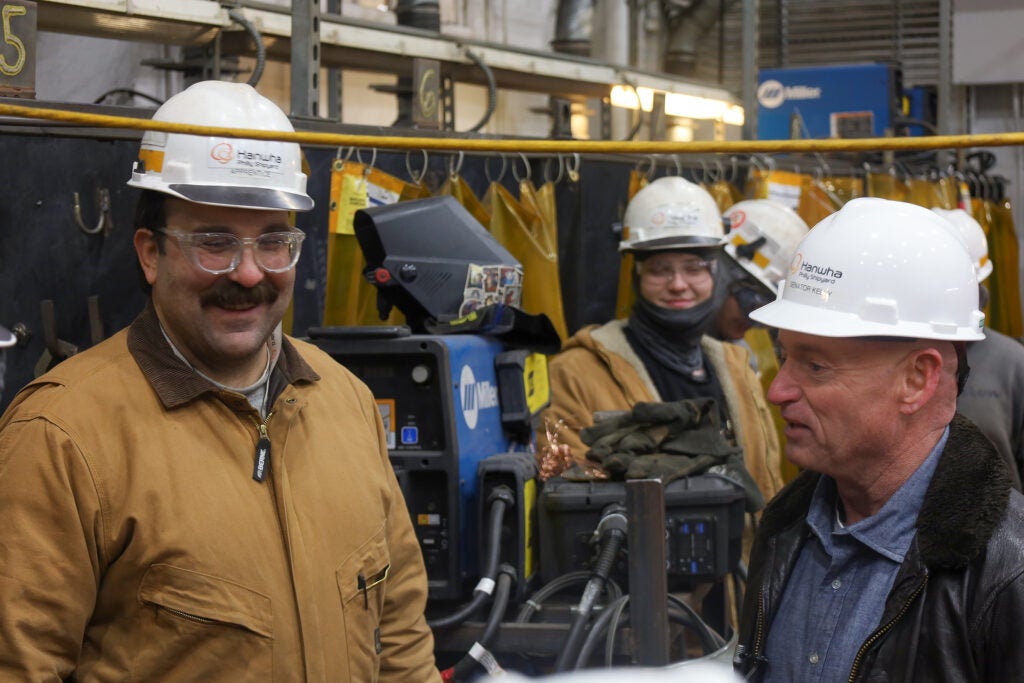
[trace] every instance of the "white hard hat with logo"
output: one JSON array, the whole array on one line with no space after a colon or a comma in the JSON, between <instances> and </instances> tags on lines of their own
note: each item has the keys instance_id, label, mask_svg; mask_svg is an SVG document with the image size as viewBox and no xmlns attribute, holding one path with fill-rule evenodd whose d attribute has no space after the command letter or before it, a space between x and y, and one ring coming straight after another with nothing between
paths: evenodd
<instances>
[{"instance_id":1,"label":"white hard hat with logo","mask_svg":"<svg viewBox=\"0 0 1024 683\"><path fill-rule=\"evenodd\" d=\"M827 337L860 337L873 336L972 341L983 339L984 314L979 310L979 295L974 266L960 239L952 234L941 218L924 207L878 198L857 198L816 225L799 244L785 280L775 301L753 312L749 317L767 326Z\"/></svg>"},{"instance_id":2,"label":"white hard hat with logo","mask_svg":"<svg viewBox=\"0 0 1024 683\"><path fill-rule=\"evenodd\" d=\"M140 152L128 185L156 191L197 203L231 207L274 210L307 211L313 207L313 201L306 192L306 177L301 168L301 152L298 143L146 131L143 137ZM294 132L289 119L279 107L247 84L218 81L202 81L169 98L154 114L153 121L285 132Z\"/></svg>"},{"instance_id":3,"label":"white hard hat with logo","mask_svg":"<svg viewBox=\"0 0 1024 683\"><path fill-rule=\"evenodd\" d=\"M797 213L782 203L769 199L755 199L738 202L724 213L731 227L725 247L725 252L745 270L773 293L777 291L778 284L785 276L797 246L809 229Z\"/></svg>"},{"instance_id":4,"label":"white hard hat with logo","mask_svg":"<svg viewBox=\"0 0 1024 683\"><path fill-rule=\"evenodd\" d=\"M964 242L970 256L975 263L979 283L987 278L993 271L993 266L988 254L987 238L981 225L963 209L954 209L950 210L934 207L932 211L946 219L955 229Z\"/></svg>"},{"instance_id":5,"label":"white hard hat with logo","mask_svg":"<svg viewBox=\"0 0 1024 683\"><path fill-rule=\"evenodd\" d=\"M698 247L717 247L723 245L724 229L719 208L709 193L698 185L677 176L657 178L635 194L626 210L623 222L623 238L619 246L619 252L639 252Z\"/></svg>"}]
</instances>

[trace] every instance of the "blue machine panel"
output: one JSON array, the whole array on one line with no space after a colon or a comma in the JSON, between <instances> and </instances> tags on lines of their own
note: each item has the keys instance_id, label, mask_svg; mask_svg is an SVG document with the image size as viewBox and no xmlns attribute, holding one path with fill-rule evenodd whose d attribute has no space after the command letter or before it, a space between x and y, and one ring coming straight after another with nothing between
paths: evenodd
<instances>
[{"instance_id":1,"label":"blue machine panel","mask_svg":"<svg viewBox=\"0 0 1024 683\"><path fill-rule=\"evenodd\" d=\"M871 63L815 67L803 67L760 70L757 93L758 105L758 139L884 137L887 129L892 129L900 110L902 90L901 73L897 65Z\"/></svg>"}]
</instances>

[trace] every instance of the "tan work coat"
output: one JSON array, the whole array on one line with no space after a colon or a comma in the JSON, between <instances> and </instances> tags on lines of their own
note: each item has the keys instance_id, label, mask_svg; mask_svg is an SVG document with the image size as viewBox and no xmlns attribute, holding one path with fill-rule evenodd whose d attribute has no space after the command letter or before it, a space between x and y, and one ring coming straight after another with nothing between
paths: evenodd
<instances>
[{"instance_id":1,"label":"tan work coat","mask_svg":"<svg viewBox=\"0 0 1024 683\"><path fill-rule=\"evenodd\" d=\"M214 389L172 354L148 310L131 328L64 362L20 392L0 424L0 680L152 681L399 682L440 681L433 659L433 640L424 618L427 583L417 539L388 459L380 416L370 390L336 362L310 344L285 339L278 368L288 379L267 424L272 447L268 474L263 482L253 480L258 415L240 394Z\"/></svg>"},{"instance_id":2,"label":"tan work coat","mask_svg":"<svg viewBox=\"0 0 1024 683\"><path fill-rule=\"evenodd\" d=\"M579 439L579 430L592 424L594 412L630 410L635 403L662 400L643 363L630 346L623 331L626 321L616 320L601 326L591 326L578 331L550 362L551 405L544 413L541 427L538 431L538 445L542 447L548 443L544 425L563 423L558 431L557 442L570 445L577 461L584 458L588 447ZM743 449L746 466L767 501L781 489L780 456L777 434L759 382L749 364L749 356L747 350L732 344L724 344L706 336L701 341L702 351L717 375L725 397L727 414L738 445Z\"/></svg>"}]
</instances>

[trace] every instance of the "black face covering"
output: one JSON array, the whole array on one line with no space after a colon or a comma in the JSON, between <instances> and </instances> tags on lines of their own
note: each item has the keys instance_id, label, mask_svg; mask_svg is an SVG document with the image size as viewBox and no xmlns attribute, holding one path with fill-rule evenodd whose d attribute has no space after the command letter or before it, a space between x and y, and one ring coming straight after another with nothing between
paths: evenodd
<instances>
[{"instance_id":1,"label":"black face covering","mask_svg":"<svg viewBox=\"0 0 1024 683\"><path fill-rule=\"evenodd\" d=\"M706 376L699 342L701 337L713 322L719 302L714 290L709 299L691 308L677 310L660 307L644 299L640 292L638 275L634 273L632 280L636 300L627 325L647 351L668 368L701 382Z\"/></svg>"}]
</instances>

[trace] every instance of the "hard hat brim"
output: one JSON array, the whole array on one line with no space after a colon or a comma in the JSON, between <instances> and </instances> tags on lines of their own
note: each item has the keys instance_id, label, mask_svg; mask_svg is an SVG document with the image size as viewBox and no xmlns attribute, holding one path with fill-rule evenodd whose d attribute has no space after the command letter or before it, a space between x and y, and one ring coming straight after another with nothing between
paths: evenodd
<instances>
[{"instance_id":1,"label":"hard hat brim","mask_svg":"<svg viewBox=\"0 0 1024 683\"><path fill-rule=\"evenodd\" d=\"M780 298L750 313L751 319L766 326L823 337L845 338L864 337L895 337L958 341L977 341L985 338L983 331L953 324L898 321L892 324L867 320L853 313L823 309L786 300Z\"/></svg>"},{"instance_id":2,"label":"hard hat brim","mask_svg":"<svg viewBox=\"0 0 1024 683\"><path fill-rule=\"evenodd\" d=\"M664 251L677 249L720 248L724 246L723 238L695 236L682 237L678 236L673 236L631 243L621 242L619 252L641 252Z\"/></svg>"},{"instance_id":3,"label":"hard hat brim","mask_svg":"<svg viewBox=\"0 0 1024 683\"><path fill-rule=\"evenodd\" d=\"M241 208L294 211L303 212L311 210L314 205L313 199L305 194L292 193L278 189L250 187L183 184L171 184L167 186L170 193L192 202L203 204Z\"/></svg>"}]
</instances>

